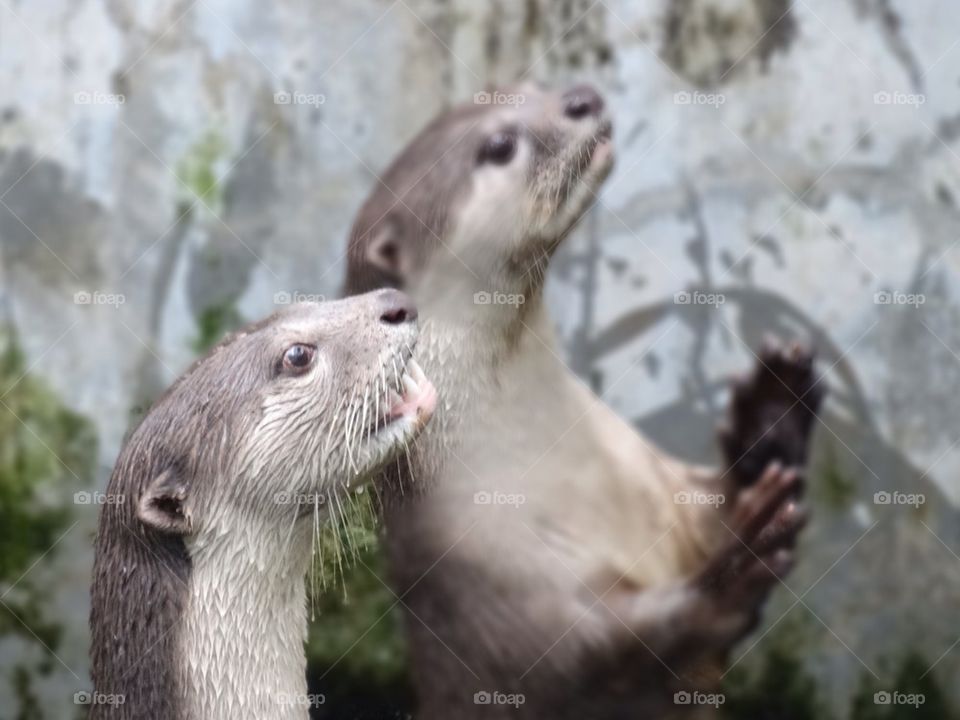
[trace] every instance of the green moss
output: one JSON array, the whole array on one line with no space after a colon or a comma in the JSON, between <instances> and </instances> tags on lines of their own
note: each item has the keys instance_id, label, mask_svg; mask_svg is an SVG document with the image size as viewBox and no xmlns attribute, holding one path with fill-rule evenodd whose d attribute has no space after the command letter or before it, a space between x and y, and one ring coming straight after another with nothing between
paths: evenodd
<instances>
[{"instance_id":1,"label":"green moss","mask_svg":"<svg viewBox=\"0 0 960 720\"><path fill-rule=\"evenodd\" d=\"M937 681L935 675L928 670L932 664L918 652L908 652L890 681L881 683L866 673L862 676L859 689L853 700L850 720L960 720L960 709L952 705L947 694ZM900 703L878 704L875 695L879 692L891 693L895 691L902 699L906 696L923 696L922 705Z\"/></svg>"},{"instance_id":2,"label":"green moss","mask_svg":"<svg viewBox=\"0 0 960 720\"><path fill-rule=\"evenodd\" d=\"M853 699L850 716L850 720L885 720L887 717L888 707L874 703L874 695L879 689L872 677L865 674L861 681L860 687Z\"/></svg>"},{"instance_id":3,"label":"green moss","mask_svg":"<svg viewBox=\"0 0 960 720\"><path fill-rule=\"evenodd\" d=\"M53 654L60 643L62 626L46 617L44 605L45 591L34 586L30 570L39 558L47 554L70 525L74 506L51 499L92 485L96 456L96 437L92 423L65 407L50 389L26 371L23 354L13 332L0 333L0 528L0 584L14 587L0 608L0 636L17 635L21 641L35 646L42 658L38 661L17 663L8 679L18 700L20 717L43 718L39 702L33 691L32 680L35 675L50 673Z\"/></svg>"},{"instance_id":4,"label":"green moss","mask_svg":"<svg viewBox=\"0 0 960 720\"><path fill-rule=\"evenodd\" d=\"M379 539L377 534L378 516L372 495L362 489L343 497L336 508L331 508L327 521L321 524L318 545L311 579L311 587L320 592L339 589L343 594L349 596L351 587L343 582L347 579L347 568L362 560L363 556L378 546Z\"/></svg>"},{"instance_id":5,"label":"green moss","mask_svg":"<svg viewBox=\"0 0 960 720\"><path fill-rule=\"evenodd\" d=\"M811 486L816 496L827 507L837 510L848 510L856 495L857 487L856 480L845 472L836 456L835 448L831 445L826 448L823 460L817 464L816 470L811 481Z\"/></svg>"},{"instance_id":6,"label":"green moss","mask_svg":"<svg viewBox=\"0 0 960 720\"><path fill-rule=\"evenodd\" d=\"M0 535L0 578L14 580L30 566L38 553L46 552L68 524L73 508L51 505L37 500L38 490L73 486L78 489L91 484L96 454L96 437L91 423L62 405L56 396L39 381L25 372L23 356L15 339L0 339L0 429L0 526L5 529Z\"/></svg>"},{"instance_id":7,"label":"green moss","mask_svg":"<svg viewBox=\"0 0 960 720\"><path fill-rule=\"evenodd\" d=\"M245 323L244 319L233 305L227 303L208 307L200 313L197 319L198 332L191 344L193 350L199 354L203 354L229 333L242 327Z\"/></svg>"},{"instance_id":8,"label":"green moss","mask_svg":"<svg viewBox=\"0 0 960 720\"><path fill-rule=\"evenodd\" d=\"M386 558L377 529L376 499L367 491L350 496L321 531L318 557L310 580L314 613L308 644L308 676L312 692L324 693L329 707L338 709L338 717L350 717L359 720L403 716L399 711L412 708L412 695L407 678L407 653L397 598L387 586Z\"/></svg>"},{"instance_id":9,"label":"green moss","mask_svg":"<svg viewBox=\"0 0 960 720\"><path fill-rule=\"evenodd\" d=\"M204 133L189 149L185 155L177 164L176 172L191 199L186 203L181 203L188 207L198 201L212 207L219 205L222 199L216 168L217 163L224 157L228 149L226 142L220 133L211 129Z\"/></svg>"},{"instance_id":10,"label":"green moss","mask_svg":"<svg viewBox=\"0 0 960 720\"><path fill-rule=\"evenodd\" d=\"M326 572L335 574L340 582L314 597L315 616L311 624L307 651L309 680L312 691L326 694L326 704L355 718L393 717L397 709L411 707L411 695L406 674L407 654L397 599L385 584L387 578L386 563L382 547L375 535L368 534L356 553L335 569L328 566Z\"/></svg>"},{"instance_id":11,"label":"green moss","mask_svg":"<svg viewBox=\"0 0 960 720\"><path fill-rule=\"evenodd\" d=\"M732 720L828 720L832 718L818 690L815 679L804 667L804 641L809 637L807 617L798 607L761 641L763 650L759 647L752 652L762 652L762 659L753 670L745 665L736 665L725 678L723 689L726 701L722 709L723 717Z\"/></svg>"},{"instance_id":12,"label":"green moss","mask_svg":"<svg viewBox=\"0 0 960 720\"><path fill-rule=\"evenodd\" d=\"M822 691L813 675L806 669L813 635L810 631L810 617L798 608L762 640L762 644L752 651L756 656L735 667L724 681L725 704L722 708L722 716L729 720L830 720L835 717L829 710ZM960 720L960 713L929 669L932 664L919 653L909 652L901 658L896 670L879 681L866 672L862 675L858 689L851 701L848 712L840 716L852 720ZM917 706L903 703L879 704L875 699L876 692L895 692L903 696L923 696L923 703Z\"/></svg>"},{"instance_id":13,"label":"green moss","mask_svg":"<svg viewBox=\"0 0 960 720\"><path fill-rule=\"evenodd\" d=\"M44 717L41 703L33 687L33 675L25 666L17 665L13 671L12 683L17 701L18 712L16 716L17 720L37 720Z\"/></svg>"},{"instance_id":14,"label":"green moss","mask_svg":"<svg viewBox=\"0 0 960 720\"><path fill-rule=\"evenodd\" d=\"M330 589L314 599L314 625L308 652L311 662L318 667L331 667L336 663L352 675L367 679L363 682L381 683L390 681L404 671L405 651L397 622L397 617L389 612L397 599L386 586L386 561L379 542L363 547L354 561L345 564L342 573L342 588Z\"/></svg>"}]
</instances>

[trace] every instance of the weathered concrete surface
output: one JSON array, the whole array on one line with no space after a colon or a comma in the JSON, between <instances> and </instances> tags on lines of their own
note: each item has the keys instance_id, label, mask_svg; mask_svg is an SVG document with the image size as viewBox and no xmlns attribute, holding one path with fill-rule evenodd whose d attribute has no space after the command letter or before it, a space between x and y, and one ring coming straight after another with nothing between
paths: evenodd
<instances>
[{"instance_id":1,"label":"weathered concrete surface","mask_svg":"<svg viewBox=\"0 0 960 720\"><path fill-rule=\"evenodd\" d=\"M784 612L800 597L807 611L810 665L838 708L864 672L885 679L908 645L919 650L945 679L960 670L960 581L960 496L959 309L960 145L960 7L903 0L706 0L514 2L356 0L336 3L188 1L53 0L0 4L0 272L4 313L20 332L30 361L71 407L95 419L100 435L101 487L132 416L195 355L197 339L235 317L253 318L272 310L276 292L337 293L349 220L388 159L434 113L486 86L525 77L561 84L587 78L606 91L618 125L619 165L587 223L557 258L548 293L571 364L619 409L666 447L686 456L708 459L725 377L748 364L764 332L816 340L833 394L819 434L815 520L801 567L776 600ZM66 716L86 671L85 574L93 512L81 506L82 523L63 546L31 572L47 572L64 592L50 594L51 614L63 613L67 633L52 675L38 682L52 717ZM918 510L873 504L875 491L924 492L927 502ZM724 295L721 307L676 304L675 293L692 290ZM80 291L123 294L120 307L73 303ZM922 295L923 305L876 304L878 292ZM743 659L762 663L765 639L759 641ZM288 105L274 101L277 92L296 93Z\"/></svg>"}]
</instances>

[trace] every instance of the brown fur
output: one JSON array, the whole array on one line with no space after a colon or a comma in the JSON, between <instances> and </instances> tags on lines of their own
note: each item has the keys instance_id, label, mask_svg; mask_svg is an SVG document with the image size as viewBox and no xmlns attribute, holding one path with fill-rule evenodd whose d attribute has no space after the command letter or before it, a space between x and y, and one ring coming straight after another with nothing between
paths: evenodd
<instances>
[{"instance_id":1,"label":"brown fur","mask_svg":"<svg viewBox=\"0 0 960 720\"><path fill-rule=\"evenodd\" d=\"M361 292L385 281L413 292L426 319L421 345L423 363L437 383L444 404L404 470L391 481L396 491L385 511L394 588L404 603L422 719L455 718L652 718L674 713L674 690L712 687L717 659L754 624L765 596L790 565L790 549L804 517L779 484L795 489L797 476L776 465L755 493L738 491L760 480L759 473L730 484L714 472L690 466L658 451L589 392L558 359L542 297L543 276L552 251L589 204L609 168L602 98L583 86L562 94L526 87L522 105L459 108L435 120L399 156L360 211L350 238L347 292ZM739 467L768 467L772 460L803 463L817 396L793 411L800 421L783 426L793 441L764 445L762 455ZM480 160L492 135L516 130L521 143L516 162L493 166ZM743 411L735 417L725 447L751 449L745 435L777 430ZM809 362L795 354L781 354L797 372L786 379L787 395L812 388ZM784 401L770 384L746 387L741 405L758 410ZM729 493L724 509L675 503L676 492ZM520 306L476 304L477 292L524 296ZM522 495L523 504L483 504L476 493ZM483 692L523 696L522 705L483 703ZM782 447L797 447L798 456L783 457ZM572 102L590 112L571 112Z\"/></svg>"}]
</instances>

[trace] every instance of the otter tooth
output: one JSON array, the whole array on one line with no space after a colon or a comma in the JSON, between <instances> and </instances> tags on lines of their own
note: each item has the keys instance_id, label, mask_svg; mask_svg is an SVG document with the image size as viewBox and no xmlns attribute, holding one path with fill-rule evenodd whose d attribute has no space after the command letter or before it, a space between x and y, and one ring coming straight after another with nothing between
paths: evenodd
<instances>
[{"instance_id":1,"label":"otter tooth","mask_svg":"<svg viewBox=\"0 0 960 720\"><path fill-rule=\"evenodd\" d=\"M419 386L409 374L404 374L402 380L405 391L405 394L417 395L421 392Z\"/></svg>"},{"instance_id":2,"label":"otter tooth","mask_svg":"<svg viewBox=\"0 0 960 720\"><path fill-rule=\"evenodd\" d=\"M411 358L408 365L408 370L410 375L417 384L418 386L422 386L427 379L425 374L421 367L415 358Z\"/></svg>"}]
</instances>

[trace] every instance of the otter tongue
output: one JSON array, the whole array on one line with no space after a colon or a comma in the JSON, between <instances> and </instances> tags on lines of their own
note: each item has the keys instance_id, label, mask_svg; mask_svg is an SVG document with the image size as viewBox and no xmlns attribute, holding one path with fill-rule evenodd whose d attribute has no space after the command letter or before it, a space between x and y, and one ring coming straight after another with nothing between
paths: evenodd
<instances>
[{"instance_id":1,"label":"otter tongue","mask_svg":"<svg viewBox=\"0 0 960 720\"><path fill-rule=\"evenodd\" d=\"M390 407L390 418L398 418L408 414L416 408L419 398L419 392L412 390L408 387L403 396L398 398Z\"/></svg>"},{"instance_id":2,"label":"otter tongue","mask_svg":"<svg viewBox=\"0 0 960 720\"><path fill-rule=\"evenodd\" d=\"M395 409L402 405L405 399L393 388L389 388L388 395L388 408L389 406L388 416L392 416L396 415Z\"/></svg>"}]
</instances>

